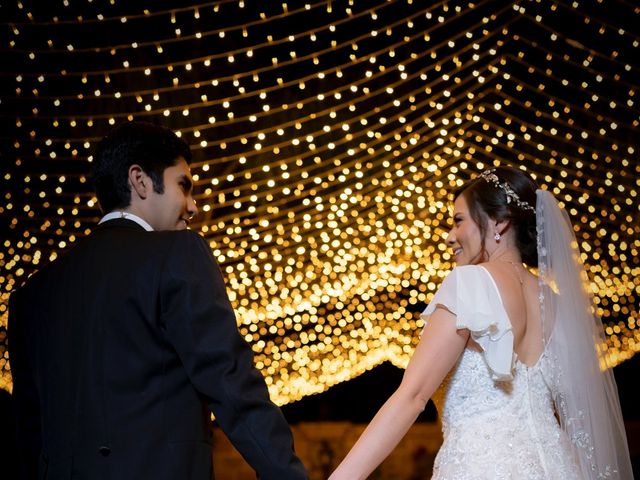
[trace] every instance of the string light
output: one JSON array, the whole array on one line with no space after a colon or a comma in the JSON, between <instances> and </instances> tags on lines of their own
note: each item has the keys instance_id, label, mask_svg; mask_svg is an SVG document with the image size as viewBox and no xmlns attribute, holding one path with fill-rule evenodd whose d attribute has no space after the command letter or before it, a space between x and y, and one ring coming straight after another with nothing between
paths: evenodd
<instances>
[{"instance_id":1,"label":"string light","mask_svg":"<svg viewBox=\"0 0 640 480\"><path fill-rule=\"evenodd\" d=\"M0 46L5 57L1 117L10 154L3 163L0 216L7 225L0 254L0 388L12 389L6 343L8 296L32 273L90 232L100 215L87 177L94 144L111 126L128 119L146 119L170 126L192 147L196 199L202 213L192 227L206 238L225 275L241 333L252 347L273 399L282 405L350 379L386 360L404 368L416 345L422 323L418 316L454 263L443 242L449 227L449 192L486 167L503 163L518 165L550 188L572 215L598 311L606 325L605 363L611 367L631 357L639 349L640 245L639 209L640 171L637 140L638 39L629 33L638 22L640 10L620 1L584 8L576 3L529 2L496 6L496 1L435 3L335 0L289 6L269 1L253 8L235 0L185 6L183 1L153 12L113 0L105 5L77 1L58 12L29 1L2 16L8 40Z\"/></svg>"}]
</instances>

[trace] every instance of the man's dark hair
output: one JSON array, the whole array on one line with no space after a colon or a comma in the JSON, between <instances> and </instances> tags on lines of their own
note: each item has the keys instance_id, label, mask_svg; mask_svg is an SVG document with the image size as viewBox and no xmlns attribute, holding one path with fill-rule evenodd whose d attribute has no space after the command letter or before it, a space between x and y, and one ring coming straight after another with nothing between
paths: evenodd
<instances>
[{"instance_id":1,"label":"man's dark hair","mask_svg":"<svg viewBox=\"0 0 640 480\"><path fill-rule=\"evenodd\" d=\"M176 165L180 156L189 164L192 156L189 146L168 128L145 122L133 121L121 124L105 136L96 147L92 172L92 180L99 204L104 213L129 206L131 201L131 192L128 182L128 172L131 165L136 164L152 179L154 192L164 193L163 173L166 168Z\"/></svg>"}]
</instances>

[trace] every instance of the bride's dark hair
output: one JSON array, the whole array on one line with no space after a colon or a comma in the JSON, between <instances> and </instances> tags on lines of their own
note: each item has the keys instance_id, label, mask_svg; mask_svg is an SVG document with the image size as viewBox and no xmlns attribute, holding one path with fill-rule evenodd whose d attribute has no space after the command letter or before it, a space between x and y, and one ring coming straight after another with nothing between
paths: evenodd
<instances>
[{"instance_id":1,"label":"bride's dark hair","mask_svg":"<svg viewBox=\"0 0 640 480\"><path fill-rule=\"evenodd\" d=\"M484 240L486 236L486 224L488 218L498 221L509 221L508 228L513 228L515 232L516 244L524 263L532 267L538 267L536 224L536 217L535 213L537 184L527 173L510 166L501 166L492 169L500 183L507 183L518 196L519 200L531 206L532 209L523 208L514 201L508 202L506 192L501 188L479 176L469 181L454 191L454 200L462 194L467 204L471 217L480 230L481 236L481 247L482 257L479 261L485 261L487 256Z\"/></svg>"}]
</instances>

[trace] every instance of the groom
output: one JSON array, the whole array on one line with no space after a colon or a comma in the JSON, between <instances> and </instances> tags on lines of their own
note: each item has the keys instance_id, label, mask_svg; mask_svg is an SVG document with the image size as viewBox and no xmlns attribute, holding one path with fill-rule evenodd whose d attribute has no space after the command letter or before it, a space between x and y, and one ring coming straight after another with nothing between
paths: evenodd
<instances>
[{"instance_id":1,"label":"groom","mask_svg":"<svg viewBox=\"0 0 640 480\"><path fill-rule=\"evenodd\" d=\"M56 261L36 273L10 298L9 345L23 479L69 479L204 480L213 478L210 411L225 433L261 479L307 479L304 467L293 451L292 435L279 409L271 402L262 376L253 367L251 350L240 335L220 271L204 238L186 228L197 209L192 194L193 182L188 164L192 156L188 146L168 129L143 122L127 122L103 138L96 151L93 176L98 201L106 214L91 234Z\"/></svg>"}]
</instances>

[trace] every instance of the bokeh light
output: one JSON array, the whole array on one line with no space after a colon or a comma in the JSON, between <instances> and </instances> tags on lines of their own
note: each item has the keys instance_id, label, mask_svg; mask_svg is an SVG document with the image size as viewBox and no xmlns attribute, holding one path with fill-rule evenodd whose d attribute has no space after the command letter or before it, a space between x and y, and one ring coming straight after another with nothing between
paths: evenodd
<instances>
[{"instance_id":1,"label":"bokeh light","mask_svg":"<svg viewBox=\"0 0 640 480\"><path fill-rule=\"evenodd\" d=\"M202 213L193 225L208 241L225 274L241 332L255 352L255 363L265 376L273 399L282 405L354 377L386 360L405 367L420 335L419 313L454 264L442 241L449 226L449 191L486 167L508 162L527 170L558 197L573 218L598 311L606 325L608 365L617 365L639 349L640 249L640 163L638 159L639 7L625 1L560 2L370 1L267 2L221 1L197 4L186 1L138 2L84 0L20 1L0 7L3 61L0 120L2 124L0 291L0 388L12 390L6 343L8 296L32 273L89 233L100 216L88 177L94 143L115 124L136 118L168 125L192 146L196 198Z\"/></svg>"}]
</instances>

